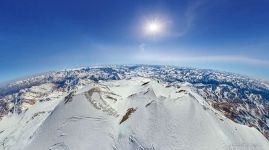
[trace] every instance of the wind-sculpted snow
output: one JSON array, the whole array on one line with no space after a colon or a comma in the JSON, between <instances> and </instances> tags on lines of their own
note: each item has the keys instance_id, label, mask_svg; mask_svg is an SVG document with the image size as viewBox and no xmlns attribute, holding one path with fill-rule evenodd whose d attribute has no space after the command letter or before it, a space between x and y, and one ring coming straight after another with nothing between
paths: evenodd
<instances>
[{"instance_id":1,"label":"wind-sculpted snow","mask_svg":"<svg viewBox=\"0 0 269 150\"><path fill-rule=\"evenodd\" d=\"M211 70L196 69L167 66L133 65L134 66L116 65L118 66L113 65L109 66L99 66L51 72L30 77L26 79L13 82L5 86L0 88L0 114L2 119L13 114L23 114L36 104L40 104L52 101L62 98L72 92L82 88L90 84L104 81L128 79L138 77L148 78L165 83L167 87L172 86L179 86L182 84L189 84L198 94L204 98L207 103L224 114L225 116L238 123L258 129L263 135L269 139L269 94L268 83L241 75ZM119 98L112 95L105 95L112 101L117 102ZM109 104L103 103L100 107L105 108L109 107ZM111 109L112 113L116 115L115 109ZM95 103L97 101L91 101Z\"/></svg>"},{"instance_id":2,"label":"wind-sculpted snow","mask_svg":"<svg viewBox=\"0 0 269 150\"><path fill-rule=\"evenodd\" d=\"M51 114L27 142L22 150L41 150L54 149L85 150L89 149L102 150L191 150L195 149L204 150L224 150L238 148L245 146L254 150L267 150L269 143L265 137L255 129L237 124L226 118L220 113L216 111L201 97L193 91L191 87L183 85L179 87L172 86L168 87L167 84L145 78L133 78L129 80L109 81L90 84L84 88L80 89L72 96L72 100L67 103L63 100L54 110ZM117 101L107 98L108 93L112 96L117 96ZM112 115L108 112L113 109L120 115Z\"/></svg>"}]
</instances>

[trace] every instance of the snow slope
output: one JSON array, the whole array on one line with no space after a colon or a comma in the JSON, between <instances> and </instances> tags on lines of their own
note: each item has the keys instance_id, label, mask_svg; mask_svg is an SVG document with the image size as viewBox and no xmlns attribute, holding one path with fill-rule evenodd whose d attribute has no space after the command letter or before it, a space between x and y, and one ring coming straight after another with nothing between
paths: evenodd
<instances>
[{"instance_id":1,"label":"snow slope","mask_svg":"<svg viewBox=\"0 0 269 150\"><path fill-rule=\"evenodd\" d=\"M62 100L39 127L30 138L19 139L18 142L26 143L25 146L10 145L7 149L14 150L22 149L27 150L87 150L91 149L100 150L200 150L216 150L238 149L267 150L269 147L269 142L258 130L242 125L236 123L225 117L219 112L213 108L187 84L178 84L178 86L172 86L164 84L159 81L146 78L133 78L129 80L105 81L91 84ZM25 129L24 133L28 133L29 129Z\"/></svg>"},{"instance_id":2,"label":"snow slope","mask_svg":"<svg viewBox=\"0 0 269 150\"><path fill-rule=\"evenodd\" d=\"M136 77L145 77L160 81L169 84L166 86L175 86L179 84L188 83L193 87L193 91L203 97L214 109L218 110L224 115L237 123L251 127L255 127L260 132L269 140L269 93L268 82L251 78L245 76L232 73L204 69L184 68L173 66L143 65L105 65L103 66L92 66L83 68L73 69L44 73L26 78L25 79L12 82L4 86L0 86L0 121L7 117L19 115L19 117L29 114L26 112L35 105L44 102L48 102L63 97L70 92L75 91L88 85L93 82L128 79ZM4 130L0 130L0 143L6 143L5 136L1 136L7 134L12 131L5 132ZM43 115L37 111L34 113L38 113L42 117Z\"/></svg>"},{"instance_id":3,"label":"snow slope","mask_svg":"<svg viewBox=\"0 0 269 150\"><path fill-rule=\"evenodd\" d=\"M52 101L42 102L44 103L38 103L32 106L25 112L19 115L17 114L8 114L10 115L4 117L0 124L0 139L1 143L0 146L0 150L10 150L8 149L17 150L22 149L32 137L37 129L41 126L43 122L54 109L57 104L63 99L59 98Z\"/></svg>"}]
</instances>

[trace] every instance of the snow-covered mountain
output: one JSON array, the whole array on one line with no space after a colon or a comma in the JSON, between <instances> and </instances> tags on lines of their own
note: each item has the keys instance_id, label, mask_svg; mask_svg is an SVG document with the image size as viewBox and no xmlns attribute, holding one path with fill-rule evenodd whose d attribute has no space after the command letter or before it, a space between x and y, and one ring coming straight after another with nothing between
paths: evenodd
<instances>
[{"instance_id":1,"label":"snow-covered mountain","mask_svg":"<svg viewBox=\"0 0 269 150\"><path fill-rule=\"evenodd\" d=\"M150 150L167 149L171 150L176 149L250 149L265 150L269 148L269 93L268 83L240 75L217 71L174 67L168 66L154 66L142 65L126 66L122 65L112 66L99 66L54 72L50 72L14 82L2 87L0 91L0 106L1 110L0 133L0 149L7 150L30 149L82 149L110 149L129 150L141 149Z\"/></svg>"}]
</instances>

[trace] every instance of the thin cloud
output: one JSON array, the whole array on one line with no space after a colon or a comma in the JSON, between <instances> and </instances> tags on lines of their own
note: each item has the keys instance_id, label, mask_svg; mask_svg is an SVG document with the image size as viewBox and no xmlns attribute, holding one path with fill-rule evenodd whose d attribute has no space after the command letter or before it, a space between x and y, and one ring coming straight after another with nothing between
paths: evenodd
<instances>
[{"instance_id":1,"label":"thin cloud","mask_svg":"<svg viewBox=\"0 0 269 150\"><path fill-rule=\"evenodd\" d=\"M259 65L269 67L269 61L260 59L237 55L217 55L197 56L191 56L187 55L173 54L169 55L164 53L158 53L154 52L150 53L143 51L136 55L135 58L136 60L148 62L154 62L159 63L157 62L166 63L196 63L205 62L210 63L208 62L223 63L235 63L253 65Z\"/></svg>"},{"instance_id":2,"label":"thin cloud","mask_svg":"<svg viewBox=\"0 0 269 150\"><path fill-rule=\"evenodd\" d=\"M186 21L186 27L181 31L174 34L175 36L180 37L185 35L191 28L195 20L195 19L198 15L198 13L199 9L203 7L209 0L195 0L191 1L184 14Z\"/></svg>"}]
</instances>

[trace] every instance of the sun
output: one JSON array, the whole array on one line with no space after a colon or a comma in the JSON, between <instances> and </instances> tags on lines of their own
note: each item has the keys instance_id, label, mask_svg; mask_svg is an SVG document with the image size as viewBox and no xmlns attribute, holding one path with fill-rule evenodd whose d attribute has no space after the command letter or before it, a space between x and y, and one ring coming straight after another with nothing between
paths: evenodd
<instances>
[{"instance_id":1,"label":"sun","mask_svg":"<svg viewBox=\"0 0 269 150\"><path fill-rule=\"evenodd\" d=\"M145 25L145 30L147 34L153 35L160 34L163 28L163 26L161 22L157 20L150 20L152 21L148 21Z\"/></svg>"},{"instance_id":2,"label":"sun","mask_svg":"<svg viewBox=\"0 0 269 150\"><path fill-rule=\"evenodd\" d=\"M155 33L159 31L160 29L160 24L156 22L152 22L147 25L147 30L150 32Z\"/></svg>"}]
</instances>

